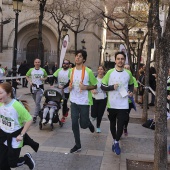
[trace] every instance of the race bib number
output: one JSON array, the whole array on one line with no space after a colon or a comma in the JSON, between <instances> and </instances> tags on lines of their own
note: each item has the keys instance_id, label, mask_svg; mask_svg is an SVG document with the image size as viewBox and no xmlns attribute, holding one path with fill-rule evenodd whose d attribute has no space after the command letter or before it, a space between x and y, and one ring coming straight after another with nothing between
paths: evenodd
<instances>
[{"instance_id":1,"label":"race bib number","mask_svg":"<svg viewBox=\"0 0 170 170\"><path fill-rule=\"evenodd\" d=\"M0 120L0 125L1 129L9 130L11 130L9 131L14 130L14 120L12 120L12 119L1 115Z\"/></svg>"}]
</instances>

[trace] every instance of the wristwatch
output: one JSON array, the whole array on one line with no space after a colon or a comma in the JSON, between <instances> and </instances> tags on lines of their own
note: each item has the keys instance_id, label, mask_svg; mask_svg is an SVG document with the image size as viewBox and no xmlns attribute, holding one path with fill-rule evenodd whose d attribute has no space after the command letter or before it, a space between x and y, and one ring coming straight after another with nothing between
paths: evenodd
<instances>
[{"instance_id":1,"label":"wristwatch","mask_svg":"<svg viewBox=\"0 0 170 170\"><path fill-rule=\"evenodd\" d=\"M20 136L23 137L24 137L25 134L22 134L21 132Z\"/></svg>"}]
</instances>

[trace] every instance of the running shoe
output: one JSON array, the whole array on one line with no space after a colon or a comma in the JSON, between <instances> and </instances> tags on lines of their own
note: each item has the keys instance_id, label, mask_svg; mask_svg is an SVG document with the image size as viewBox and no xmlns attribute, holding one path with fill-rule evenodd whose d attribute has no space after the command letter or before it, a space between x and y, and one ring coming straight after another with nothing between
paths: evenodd
<instances>
[{"instance_id":1,"label":"running shoe","mask_svg":"<svg viewBox=\"0 0 170 170\"><path fill-rule=\"evenodd\" d=\"M75 153L81 151L81 147L77 147L76 144L70 151L70 153Z\"/></svg>"},{"instance_id":2,"label":"running shoe","mask_svg":"<svg viewBox=\"0 0 170 170\"><path fill-rule=\"evenodd\" d=\"M115 150L116 155L120 155L121 151L120 146L119 148L119 143L115 143L115 147L114 152Z\"/></svg>"},{"instance_id":3,"label":"running shoe","mask_svg":"<svg viewBox=\"0 0 170 170\"><path fill-rule=\"evenodd\" d=\"M52 120L50 119L49 118L48 124L52 124Z\"/></svg>"},{"instance_id":4,"label":"running shoe","mask_svg":"<svg viewBox=\"0 0 170 170\"><path fill-rule=\"evenodd\" d=\"M64 123L65 123L65 117L62 117L61 122Z\"/></svg>"},{"instance_id":5,"label":"running shoe","mask_svg":"<svg viewBox=\"0 0 170 170\"><path fill-rule=\"evenodd\" d=\"M35 163L30 153L27 153L24 155L25 161L24 165L25 164L31 169L29 170L33 170L35 167Z\"/></svg>"},{"instance_id":6,"label":"running shoe","mask_svg":"<svg viewBox=\"0 0 170 170\"><path fill-rule=\"evenodd\" d=\"M96 128L96 132L99 133L101 133L101 129L100 128Z\"/></svg>"},{"instance_id":7,"label":"running shoe","mask_svg":"<svg viewBox=\"0 0 170 170\"><path fill-rule=\"evenodd\" d=\"M42 122L42 124L46 123L46 119L43 119Z\"/></svg>"},{"instance_id":8,"label":"running shoe","mask_svg":"<svg viewBox=\"0 0 170 170\"><path fill-rule=\"evenodd\" d=\"M115 152L115 144L112 144L112 151Z\"/></svg>"}]
</instances>

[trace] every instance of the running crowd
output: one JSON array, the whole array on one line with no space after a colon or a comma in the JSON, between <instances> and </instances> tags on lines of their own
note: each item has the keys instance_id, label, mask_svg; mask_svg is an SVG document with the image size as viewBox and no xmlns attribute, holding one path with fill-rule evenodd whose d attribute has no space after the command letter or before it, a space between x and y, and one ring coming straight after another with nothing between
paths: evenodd
<instances>
[{"instance_id":1,"label":"running crowd","mask_svg":"<svg viewBox=\"0 0 170 170\"><path fill-rule=\"evenodd\" d=\"M62 68L56 68L50 81L48 79L48 73L45 68L41 68L41 60L37 58L34 61L34 67L27 70L26 75L26 81L30 84L32 96L35 103L35 109L33 117L30 115L27 101L19 101L14 97L15 89L13 89L9 82L1 82L0 85L0 170L9 170L12 168L18 167L24 164L28 165L29 169L34 169L35 163L30 153L26 153L23 157L20 157L21 148L25 145L29 145L36 153L40 145L28 136L27 132L32 122L36 122L41 109L40 105L44 90L44 82L49 82L52 88L57 83L57 88L61 90L63 95L62 117L61 122L64 123L69 111L67 104L69 99L71 104L70 108L71 112L72 129L75 141L75 145L71 148L70 153L73 153L81 151L81 144L79 124L82 129L90 128L89 129L92 133L96 132L101 134L101 130L100 126L105 109L107 108L108 116L110 123L110 130L113 138L112 151L119 156L121 153L121 149L119 143L122 134L129 135L127 130L129 119L130 110L135 107L133 96L133 92L137 92L138 84L136 80L132 75L129 65L125 65L126 55L122 52L117 52L115 55L115 67L106 72L104 66L99 65L96 77L90 68L86 67L85 64L87 57L86 51L82 50L78 50L75 55L75 66L70 69L70 62L67 58L63 60ZM44 107L42 120L42 124L47 123L52 125L54 113L57 108L56 101L46 101L47 105ZM143 84L145 71L144 66L140 71L139 81ZM139 89L141 97L141 104L142 102L143 89L140 85ZM1 75L5 75L6 73L5 69L0 68L1 70ZM155 73L157 72L151 71L152 78L156 78ZM96 120L96 130L91 122ZM150 106L154 105L154 96L152 96L152 100ZM170 100L170 93L169 93L167 99ZM156 88L156 82L152 89ZM170 91L170 85L168 84L168 90ZM46 118L49 113L49 119ZM169 77L167 82L170 82ZM88 115L91 111L91 116Z\"/></svg>"}]
</instances>

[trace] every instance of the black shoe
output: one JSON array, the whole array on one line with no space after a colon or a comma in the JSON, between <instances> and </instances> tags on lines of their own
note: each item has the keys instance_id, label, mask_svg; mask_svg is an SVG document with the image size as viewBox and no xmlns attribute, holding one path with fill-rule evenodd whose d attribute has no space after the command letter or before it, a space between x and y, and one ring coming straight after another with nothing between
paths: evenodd
<instances>
[{"instance_id":1,"label":"black shoe","mask_svg":"<svg viewBox=\"0 0 170 170\"><path fill-rule=\"evenodd\" d=\"M23 145L27 145L31 147L35 152L37 152L39 148L39 143L35 142L31 137L30 139L30 136L26 133L24 137L24 141Z\"/></svg>"},{"instance_id":2,"label":"black shoe","mask_svg":"<svg viewBox=\"0 0 170 170\"><path fill-rule=\"evenodd\" d=\"M81 147L77 147L76 144L70 151L70 153L74 153L79 152L81 151Z\"/></svg>"},{"instance_id":3,"label":"black shoe","mask_svg":"<svg viewBox=\"0 0 170 170\"><path fill-rule=\"evenodd\" d=\"M33 118L33 123L36 123L37 117L35 115Z\"/></svg>"},{"instance_id":4,"label":"black shoe","mask_svg":"<svg viewBox=\"0 0 170 170\"><path fill-rule=\"evenodd\" d=\"M155 106L154 103L150 103L147 105L151 106Z\"/></svg>"},{"instance_id":5,"label":"black shoe","mask_svg":"<svg viewBox=\"0 0 170 170\"><path fill-rule=\"evenodd\" d=\"M92 133L94 133L95 129L92 123L90 122L89 128Z\"/></svg>"},{"instance_id":6,"label":"black shoe","mask_svg":"<svg viewBox=\"0 0 170 170\"><path fill-rule=\"evenodd\" d=\"M25 161L24 165L25 164L31 169L29 170L33 170L35 167L35 163L33 159L32 158L31 154L30 153L27 153L24 155Z\"/></svg>"}]
</instances>

